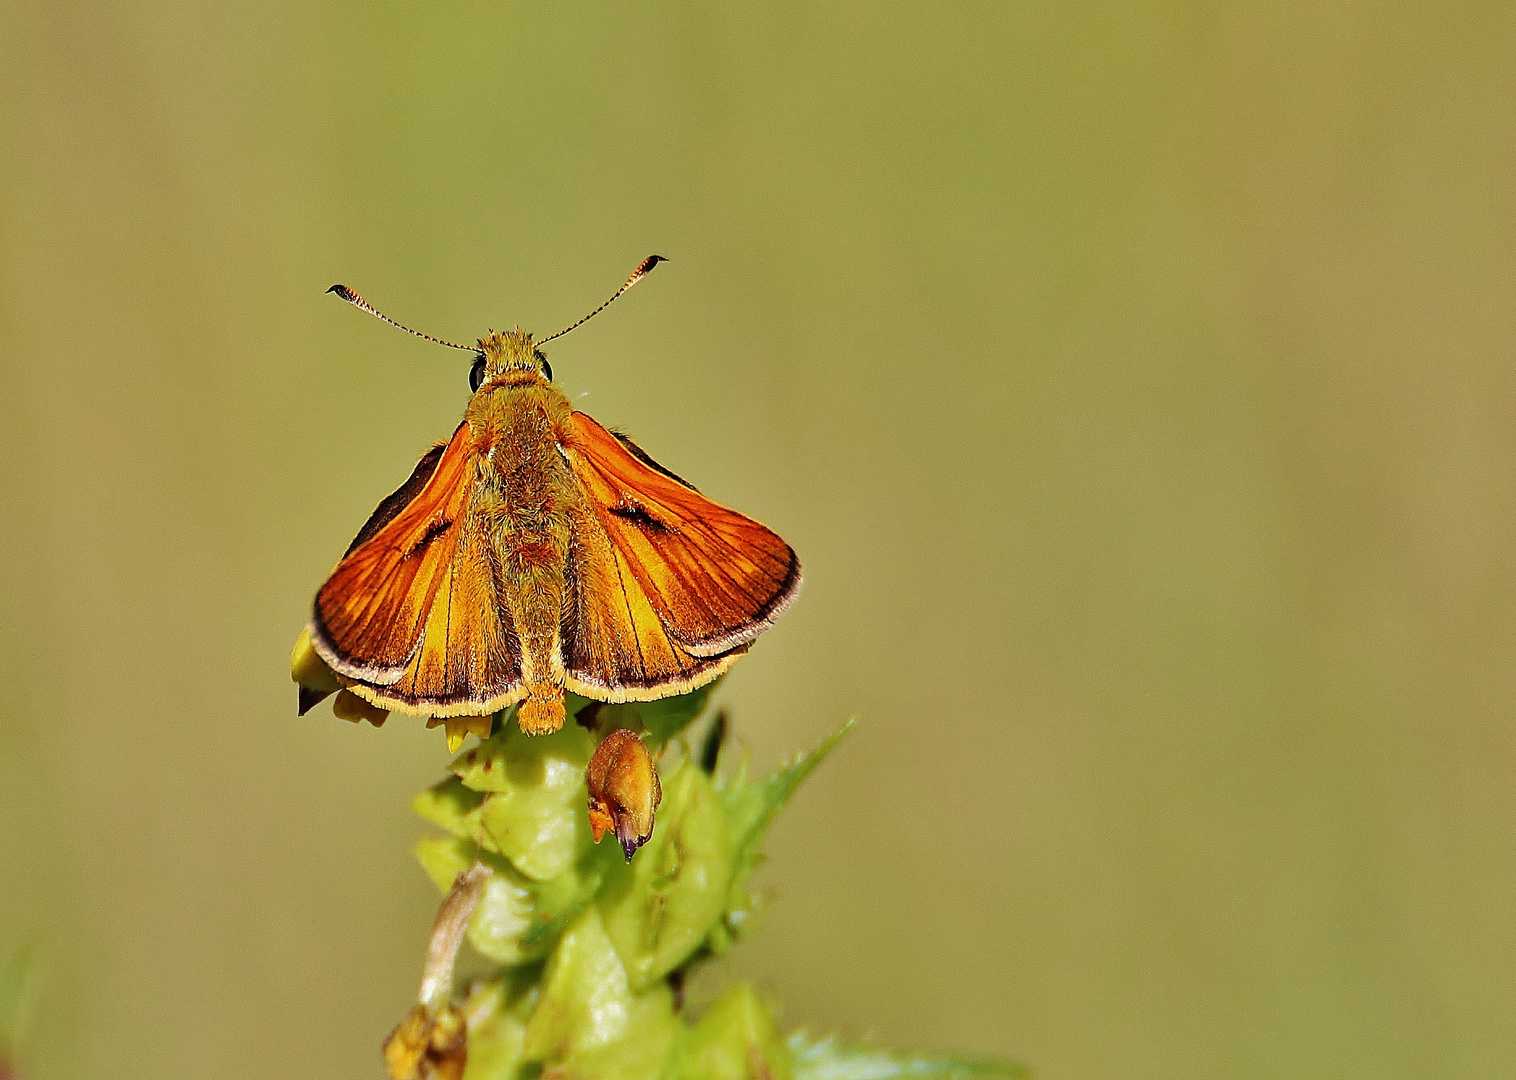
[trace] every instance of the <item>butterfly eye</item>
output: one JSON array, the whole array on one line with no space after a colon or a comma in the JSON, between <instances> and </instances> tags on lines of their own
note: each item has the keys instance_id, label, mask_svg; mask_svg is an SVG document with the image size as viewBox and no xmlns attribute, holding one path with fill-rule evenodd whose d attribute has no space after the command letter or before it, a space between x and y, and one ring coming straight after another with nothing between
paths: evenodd
<instances>
[{"instance_id":1,"label":"butterfly eye","mask_svg":"<svg viewBox=\"0 0 1516 1080\"><path fill-rule=\"evenodd\" d=\"M541 360L543 373L546 379L551 382L553 378L552 368L545 358Z\"/></svg>"},{"instance_id":2,"label":"butterfly eye","mask_svg":"<svg viewBox=\"0 0 1516 1080\"><path fill-rule=\"evenodd\" d=\"M486 367L486 358L481 355L474 362L469 373L469 384L472 392L477 392L483 380Z\"/></svg>"}]
</instances>

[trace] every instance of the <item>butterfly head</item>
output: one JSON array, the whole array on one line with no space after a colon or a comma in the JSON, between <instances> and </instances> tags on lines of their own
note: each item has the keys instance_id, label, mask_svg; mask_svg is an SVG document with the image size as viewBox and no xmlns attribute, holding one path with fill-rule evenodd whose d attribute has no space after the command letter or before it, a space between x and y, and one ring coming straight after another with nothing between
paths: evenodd
<instances>
[{"instance_id":1,"label":"butterfly head","mask_svg":"<svg viewBox=\"0 0 1516 1080\"><path fill-rule=\"evenodd\" d=\"M478 341L477 355L469 375L471 390L475 392L487 384L517 385L538 381L551 382L552 370L544 354L534 343L530 334L519 328L509 331L492 331Z\"/></svg>"}]
</instances>

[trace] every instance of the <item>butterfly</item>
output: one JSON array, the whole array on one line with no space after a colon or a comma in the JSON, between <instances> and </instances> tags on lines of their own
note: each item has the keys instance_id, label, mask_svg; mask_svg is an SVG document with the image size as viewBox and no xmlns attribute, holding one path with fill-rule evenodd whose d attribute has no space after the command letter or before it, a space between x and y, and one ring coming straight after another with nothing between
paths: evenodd
<instances>
[{"instance_id":1,"label":"butterfly","mask_svg":"<svg viewBox=\"0 0 1516 1080\"><path fill-rule=\"evenodd\" d=\"M528 734L552 733L565 722L565 690L604 702L648 701L693 690L723 674L793 601L801 585L800 563L791 547L765 525L710 500L627 438L574 408L556 386L542 346L598 314L664 259L652 255L605 303L565 330L536 342L526 331L490 332L470 348L418 333L386 317L345 285L331 287L342 299L414 335L474 353L466 415L449 439L428 449L405 482L379 504L317 593L308 629L311 646L347 689L378 708L437 718L488 715L517 702L519 727Z\"/></svg>"}]
</instances>

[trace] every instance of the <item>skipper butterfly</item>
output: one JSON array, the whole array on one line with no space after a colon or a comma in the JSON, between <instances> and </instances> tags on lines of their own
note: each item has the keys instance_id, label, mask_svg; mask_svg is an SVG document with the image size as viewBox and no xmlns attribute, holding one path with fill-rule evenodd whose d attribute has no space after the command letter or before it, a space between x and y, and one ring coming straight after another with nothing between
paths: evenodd
<instances>
[{"instance_id":1,"label":"skipper butterfly","mask_svg":"<svg viewBox=\"0 0 1516 1080\"><path fill-rule=\"evenodd\" d=\"M427 451L403 485L380 503L317 593L308 629L310 643L341 684L379 709L436 717L484 716L519 702L518 721L526 734L550 733L563 726L565 690L605 702L648 701L693 690L724 673L795 598L802 580L795 552L769 528L707 498L624 436L576 410L556 387L542 346L602 311L664 259L652 255L608 301L563 331L537 342L526 331L491 332L471 348L418 333L384 316L345 285L331 287L342 299L415 335L475 354L469 378L472 393L463 420L449 439ZM302 693L302 711L315 703Z\"/></svg>"}]
</instances>

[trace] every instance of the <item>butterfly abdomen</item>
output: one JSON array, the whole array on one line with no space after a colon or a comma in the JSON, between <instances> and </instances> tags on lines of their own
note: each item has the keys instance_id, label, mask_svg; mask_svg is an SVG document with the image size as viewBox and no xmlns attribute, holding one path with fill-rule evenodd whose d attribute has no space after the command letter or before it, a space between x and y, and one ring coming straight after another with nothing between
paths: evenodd
<instances>
[{"instance_id":1,"label":"butterfly abdomen","mask_svg":"<svg viewBox=\"0 0 1516 1080\"><path fill-rule=\"evenodd\" d=\"M490 520L502 566L500 603L515 627L521 646L521 666L526 695L519 714L523 731L540 732L556 730L563 723L563 665L561 655L561 614L565 600L565 574L570 538L570 518L563 472L566 468L557 445L558 417L568 415L567 401L547 383L538 382L477 395L469 407L469 422L489 467L478 510Z\"/></svg>"}]
</instances>

